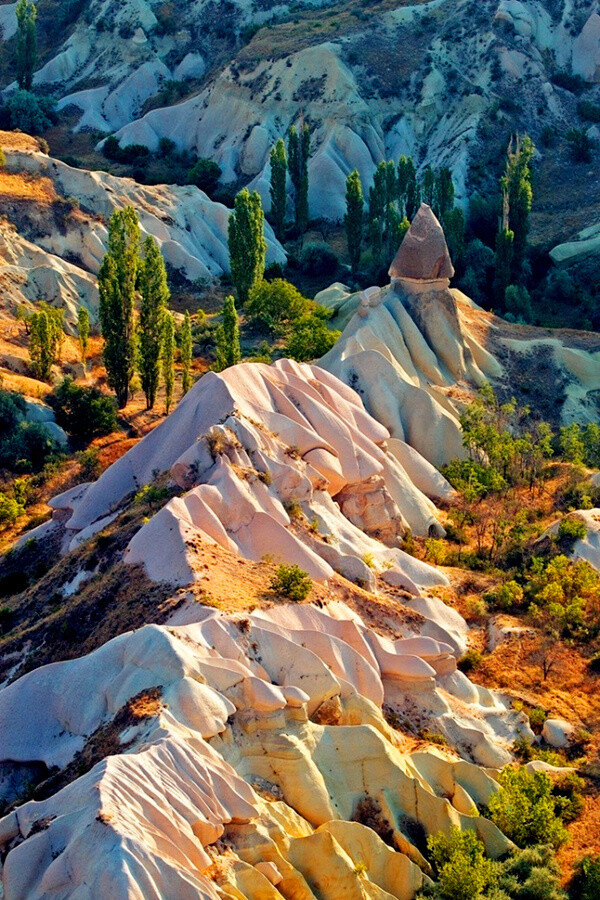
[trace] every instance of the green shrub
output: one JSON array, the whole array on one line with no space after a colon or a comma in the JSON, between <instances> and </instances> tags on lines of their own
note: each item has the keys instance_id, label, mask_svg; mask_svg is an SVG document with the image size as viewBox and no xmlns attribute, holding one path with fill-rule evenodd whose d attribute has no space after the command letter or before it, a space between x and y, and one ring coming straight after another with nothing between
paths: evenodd
<instances>
[{"instance_id":1,"label":"green shrub","mask_svg":"<svg viewBox=\"0 0 600 900\"><path fill-rule=\"evenodd\" d=\"M339 261L337 256L333 250L325 242L308 244L304 247L300 256L300 267L307 275L324 276L334 276L339 266Z\"/></svg>"},{"instance_id":2,"label":"green shrub","mask_svg":"<svg viewBox=\"0 0 600 900\"><path fill-rule=\"evenodd\" d=\"M0 492L0 524L5 525L14 524L19 517L25 512L24 507L13 498L2 492Z\"/></svg>"},{"instance_id":3,"label":"green shrub","mask_svg":"<svg viewBox=\"0 0 600 900\"><path fill-rule=\"evenodd\" d=\"M505 834L519 846L524 847L534 844L546 843L558 848L569 837L560 818L561 804L553 794L553 784L549 777L543 772L528 773L524 768L505 768L499 775L499 789L491 798L489 804L489 817Z\"/></svg>"},{"instance_id":4,"label":"green shrub","mask_svg":"<svg viewBox=\"0 0 600 900\"><path fill-rule=\"evenodd\" d=\"M315 313L317 308L314 302L304 297L294 285L282 279L276 279L271 282L262 281L251 289L246 307L246 314L251 323L268 329L270 333L277 337L289 335L300 320Z\"/></svg>"},{"instance_id":5,"label":"green shrub","mask_svg":"<svg viewBox=\"0 0 600 900\"><path fill-rule=\"evenodd\" d=\"M474 650L469 650L458 660L457 665L460 670L464 673L467 673L473 670L479 666L483 658L482 654L478 651Z\"/></svg>"},{"instance_id":6,"label":"green shrub","mask_svg":"<svg viewBox=\"0 0 600 900\"><path fill-rule=\"evenodd\" d=\"M334 345L340 336L342 332L328 329L323 317L316 313L301 318L293 327L292 332L284 348L284 354L289 357L300 362L305 362L318 359L327 353Z\"/></svg>"},{"instance_id":7,"label":"green shrub","mask_svg":"<svg viewBox=\"0 0 600 900\"><path fill-rule=\"evenodd\" d=\"M556 85L575 94L579 94L584 90L587 85L582 77L566 71L557 71L551 77L551 81Z\"/></svg>"},{"instance_id":8,"label":"green shrub","mask_svg":"<svg viewBox=\"0 0 600 900\"><path fill-rule=\"evenodd\" d=\"M188 173L188 181L210 195L216 186L222 173L221 167L217 163L210 159L206 158L199 158Z\"/></svg>"},{"instance_id":9,"label":"green shrub","mask_svg":"<svg viewBox=\"0 0 600 900\"><path fill-rule=\"evenodd\" d=\"M17 90L7 98L6 104L12 129L19 129L30 134L39 135L50 127L54 117L52 104L48 101L27 90Z\"/></svg>"},{"instance_id":10,"label":"green shrub","mask_svg":"<svg viewBox=\"0 0 600 900\"><path fill-rule=\"evenodd\" d=\"M570 888L570 897L574 900L600 900L600 854L594 855L587 855L583 857L578 861L574 878Z\"/></svg>"},{"instance_id":11,"label":"green shrub","mask_svg":"<svg viewBox=\"0 0 600 900\"><path fill-rule=\"evenodd\" d=\"M301 602L307 598L312 589L312 581L309 575L297 565L287 565L283 564L278 566L275 573L270 582L270 589L274 592L294 602Z\"/></svg>"},{"instance_id":12,"label":"green shrub","mask_svg":"<svg viewBox=\"0 0 600 900\"><path fill-rule=\"evenodd\" d=\"M585 520L581 516L573 515L563 517L559 524L557 535L558 541L570 550L577 540L585 539L587 532Z\"/></svg>"},{"instance_id":13,"label":"green shrub","mask_svg":"<svg viewBox=\"0 0 600 900\"><path fill-rule=\"evenodd\" d=\"M473 831L461 831L457 826L452 826L448 835L441 833L428 838L427 842L439 889L439 896L447 900L477 900L494 880L494 866L485 856L484 846Z\"/></svg>"},{"instance_id":14,"label":"green shrub","mask_svg":"<svg viewBox=\"0 0 600 900\"><path fill-rule=\"evenodd\" d=\"M588 100L580 100L577 105L578 114L585 120L596 123L600 123L600 106Z\"/></svg>"},{"instance_id":15,"label":"green shrub","mask_svg":"<svg viewBox=\"0 0 600 900\"><path fill-rule=\"evenodd\" d=\"M486 592L484 596L485 601L491 606L504 611L508 611L520 606L524 597L524 590L515 580L511 580L501 585L494 590Z\"/></svg>"},{"instance_id":16,"label":"green shrub","mask_svg":"<svg viewBox=\"0 0 600 900\"><path fill-rule=\"evenodd\" d=\"M14 432L0 441L0 467L6 468L18 473L39 472L58 449L56 443L42 424L36 423L20 422Z\"/></svg>"},{"instance_id":17,"label":"green shrub","mask_svg":"<svg viewBox=\"0 0 600 900\"><path fill-rule=\"evenodd\" d=\"M442 540L434 538L429 538L425 540L425 546L428 560L429 560L435 565L443 565L446 559L447 553L447 548L445 542Z\"/></svg>"},{"instance_id":18,"label":"green shrub","mask_svg":"<svg viewBox=\"0 0 600 900\"><path fill-rule=\"evenodd\" d=\"M117 425L117 412L114 398L104 395L97 387L83 387L76 385L72 379L67 376L55 390L52 403L56 412L57 422L71 435L77 439L88 441L97 436L109 434L115 430Z\"/></svg>"},{"instance_id":19,"label":"green shrub","mask_svg":"<svg viewBox=\"0 0 600 900\"><path fill-rule=\"evenodd\" d=\"M136 494L133 502L137 505L145 505L154 506L158 504L162 504L169 496L169 492L167 488L154 484L145 484Z\"/></svg>"}]
</instances>

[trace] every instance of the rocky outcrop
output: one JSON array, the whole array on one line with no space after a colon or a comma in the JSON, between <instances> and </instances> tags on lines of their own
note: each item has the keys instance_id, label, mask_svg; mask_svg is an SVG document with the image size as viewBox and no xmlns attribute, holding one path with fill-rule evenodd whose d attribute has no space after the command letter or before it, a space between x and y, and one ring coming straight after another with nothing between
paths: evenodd
<instances>
[{"instance_id":1,"label":"rocky outcrop","mask_svg":"<svg viewBox=\"0 0 600 900\"><path fill-rule=\"evenodd\" d=\"M399 282L402 287L413 282L430 286L442 284L448 287L450 278L455 274L442 227L430 207L423 202L414 218L389 269L389 273L392 283Z\"/></svg>"},{"instance_id":2,"label":"rocky outcrop","mask_svg":"<svg viewBox=\"0 0 600 900\"><path fill-rule=\"evenodd\" d=\"M151 579L184 585L201 578L193 563L196 542L215 543L232 552L259 561L265 554L274 560L297 564L318 581L326 581L336 571L374 588L377 572L397 572L399 585L416 594L419 586L447 582L444 574L398 549L408 526L417 534L443 533L433 502L412 482L394 445L387 450L388 431L365 412L359 396L322 369L283 360L273 365L245 364L202 378L181 402L173 414L105 472L97 482L50 501L64 533L64 547L73 549L111 521L131 500L132 494L155 479L158 473L169 473L182 491L144 525L130 543L124 559L131 564L142 563ZM409 467L425 488L432 483L431 468L413 452ZM438 474L432 494L451 490Z\"/></svg>"},{"instance_id":3,"label":"rocky outcrop","mask_svg":"<svg viewBox=\"0 0 600 900\"><path fill-rule=\"evenodd\" d=\"M7 800L24 788L24 777L52 772L44 800L26 803L0 820L4 900L26 897L70 898L85 890L97 896L143 895L148 900L167 898L276 897L272 884L289 896L364 896L412 899L430 871L416 834L432 834L453 824L476 832L493 858L504 854L511 845L492 823L477 813L496 788L493 772L438 751L405 752L401 735L392 731L381 715L382 702L398 718L409 708L414 721L435 719L436 727L456 736L459 727L473 757L493 766L509 758L503 747L526 727L524 715L509 711L502 700L456 673L451 647L425 638L406 637L393 643L368 629L357 615L339 603L323 610L308 606L277 606L242 619L225 617L196 603L194 624L145 627L117 637L87 657L37 669L0 691L0 762L4 776L0 786ZM336 708L335 724L317 724L325 707ZM90 760L89 772L79 774L82 760ZM379 829L389 834L387 847L375 831ZM102 759L102 746L115 748Z\"/></svg>"}]
</instances>

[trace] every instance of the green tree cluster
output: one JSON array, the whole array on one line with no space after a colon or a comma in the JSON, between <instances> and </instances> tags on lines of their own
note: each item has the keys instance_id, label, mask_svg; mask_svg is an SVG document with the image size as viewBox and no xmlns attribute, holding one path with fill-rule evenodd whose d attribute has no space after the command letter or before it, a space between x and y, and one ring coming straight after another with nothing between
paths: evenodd
<instances>
[{"instance_id":1,"label":"green tree cluster","mask_svg":"<svg viewBox=\"0 0 600 900\"><path fill-rule=\"evenodd\" d=\"M501 863L486 858L483 844L473 831L461 831L453 825L448 833L439 833L428 838L428 847L435 878L434 884L425 888L418 896L418 900L491 900L567 900L560 886L560 872L549 846L539 845L511 853Z\"/></svg>"},{"instance_id":2,"label":"green tree cluster","mask_svg":"<svg viewBox=\"0 0 600 900\"><path fill-rule=\"evenodd\" d=\"M266 330L275 339L285 338L283 353L299 361L308 361L324 355L333 345L340 335L340 332L330 330L326 323L331 314L328 310L303 296L295 286L283 279L276 279L271 282L262 281L253 288L246 310L249 324Z\"/></svg>"},{"instance_id":3,"label":"green tree cluster","mask_svg":"<svg viewBox=\"0 0 600 900\"><path fill-rule=\"evenodd\" d=\"M267 248L264 233L264 215L260 195L256 192L251 192L244 188L235 198L234 209L229 218L228 227L228 242L232 280L237 292L239 301L242 305L246 304L252 288L262 280L264 274Z\"/></svg>"},{"instance_id":4,"label":"green tree cluster","mask_svg":"<svg viewBox=\"0 0 600 900\"><path fill-rule=\"evenodd\" d=\"M306 231L309 219L309 204L308 195L309 187L308 164L310 156L310 129L308 123L304 123L298 131L295 126L291 126L288 132L288 146L287 151L289 171L294 190L295 227L301 235Z\"/></svg>"},{"instance_id":5,"label":"green tree cluster","mask_svg":"<svg viewBox=\"0 0 600 900\"><path fill-rule=\"evenodd\" d=\"M538 844L548 844L556 848L567 840L568 834L562 821L561 814L563 806L559 795L555 794L552 781L546 773L540 771L528 772L524 767L506 767L499 775L499 789L491 798L488 805L489 816L505 835L522 848Z\"/></svg>"},{"instance_id":6,"label":"green tree cluster","mask_svg":"<svg viewBox=\"0 0 600 900\"><path fill-rule=\"evenodd\" d=\"M168 309L170 295L164 261L156 240L149 235L143 243L143 255L140 249L140 231L137 215L132 206L113 212L109 224L108 250L99 271L99 318L104 341L103 356L109 385L116 393L118 408L124 408L128 400L134 373L139 372L148 410L153 408L162 373L167 395L166 404L168 412L172 403L174 380L175 336L174 320ZM189 384L190 348L186 379ZM139 303L139 325L136 316L136 304Z\"/></svg>"}]
</instances>

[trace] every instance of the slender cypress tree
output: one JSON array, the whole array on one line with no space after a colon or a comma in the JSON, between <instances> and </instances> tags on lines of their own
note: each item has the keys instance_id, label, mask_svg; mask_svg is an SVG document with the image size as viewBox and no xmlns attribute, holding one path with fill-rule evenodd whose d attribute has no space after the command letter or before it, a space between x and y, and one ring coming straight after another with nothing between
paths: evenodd
<instances>
[{"instance_id":1,"label":"slender cypress tree","mask_svg":"<svg viewBox=\"0 0 600 900\"><path fill-rule=\"evenodd\" d=\"M423 177L423 188L422 186L423 201L431 207L434 205L434 195L436 180L434 172L430 165L428 165L425 170Z\"/></svg>"},{"instance_id":2,"label":"slender cypress tree","mask_svg":"<svg viewBox=\"0 0 600 900\"><path fill-rule=\"evenodd\" d=\"M33 314L30 320L30 340L29 349L32 365L36 378L45 381L50 381L51 367L55 360L52 332L52 324L46 311L42 310Z\"/></svg>"},{"instance_id":3,"label":"slender cypress tree","mask_svg":"<svg viewBox=\"0 0 600 900\"><path fill-rule=\"evenodd\" d=\"M507 153L507 162L505 174L502 179L502 191L508 198L508 228L514 233L514 248L512 266L512 276L515 283L520 280L526 254L529 229L529 216L532 204L532 192L530 164L536 147L526 134L523 140L518 136L510 142Z\"/></svg>"},{"instance_id":4,"label":"slender cypress tree","mask_svg":"<svg viewBox=\"0 0 600 900\"><path fill-rule=\"evenodd\" d=\"M132 206L113 212L109 224L108 251L103 260L98 277L100 302L99 315L104 344L103 355L109 385L115 391L119 408L124 408L127 402L130 383L134 373L136 358L136 335L134 313L137 277L140 266L139 245L140 241L139 222Z\"/></svg>"},{"instance_id":5,"label":"slender cypress tree","mask_svg":"<svg viewBox=\"0 0 600 900\"><path fill-rule=\"evenodd\" d=\"M173 316L170 311L164 309L162 319L162 327L161 360L165 390L165 409L167 414L169 414L173 399L174 379L175 343L175 329Z\"/></svg>"},{"instance_id":6,"label":"slender cypress tree","mask_svg":"<svg viewBox=\"0 0 600 900\"><path fill-rule=\"evenodd\" d=\"M170 297L164 260L157 243L153 237L148 236L144 243L144 259L140 269L139 283L141 295L139 339L139 355L138 364L142 387L146 398L146 409L152 409L154 405L160 377L160 361L163 318Z\"/></svg>"},{"instance_id":7,"label":"slender cypress tree","mask_svg":"<svg viewBox=\"0 0 600 900\"><path fill-rule=\"evenodd\" d=\"M217 329L216 342L216 358L215 371L221 371L240 362L241 356L239 333L239 321L233 296L229 295L224 302L221 326Z\"/></svg>"},{"instance_id":8,"label":"slender cypress tree","mask_svg":"<svg viewBox=\"0 0 600 900\"><path fill-rule=\"evenodd\" d=\"M182 366L182 391L184 395L188 392L192 384L191 368L193 345L190 313L186 309L181 331L181 339L180 350Z\"/></svg>"},{"instance_id":9,"label":"slender cypress tree","mask_svg":"<svg viewBox=\"0 0 600 900\"><path fill-rule=\"evenodd\" d=\"M287 157L284 141L280 138L272 149L270 154L271 176L270 188L271 208L271 214L276 237L281 240L284 236L285 226L286 203Z\"/></svg>"},{"instance_id":10,"label":"slender cypress tree","mask_svg":"<svg viewBox=\"0 0 600 900\"><path fill-rule=\"evenodd\" d=\"M29 0L18 0L15 10L17 20L16 53L17 80L20 89L31 91L32 84L37 55L37 42L36 27L37 9L35 4Z\"/></svg>"},{"instance_id":11,"label":"slender cypress tree","mask_svg":"<svg viewBox=\"0 0 600 900\"><path fill-rule=\"evenodd\" d=\"M413 216L414 196L416 189L416 172L414 163L411 157L402 156L399 160L397 170L397 190L398 200L402 208L402 212L410 219Z\"/></svg>"},{"instance_id":12,"label":"slender cypress tree","mask_svg":"<svg viewBox=\"0 0 600 900\"><path fill-rule=\"evenodd\" d=\"M83 306L79 306L78 310L77 327L82 361L85 368L87 358L87 354L89 343L90 321L88 309Z\"/></svg>"},{"instance_id":13,"label":"slender cypress tree","mask_svg":"<svg viewBox=\"0 0 600 900\"><path fill-rule=\"evenodd\" d=\"M266 243L264 235L264 215L260 195L256 192L251 193L244 188L235 198L234 210L230 216L228 224L228 240L231 274L241 304L246 303L251 288L262 280L265 268L266 252Z\"/></svg>"},{"instance_id":14,"label":"slender cypress tree","mask_svg":"<svg viewBox=\"0 0 600 900\"><path fill-rule=\"evenodd\" d=\"M369 215L371 222L376 218L382 223L388 200L387 169L387 165L385 161L381 161L376 168L373 178L373 183L369 191Z\"/></svg>"},{"instance_id":15,"label":"slender cypress tree","mask_svg":"<svg viewBox=\"0 0 600 900\"><path fill-rule=\"evenodd\" d=\"M294 125L288 131L288 160L290 174L294 188L295 218L296 227L301 234L305 232L308 225L309 216L308 195L308 161L310 154L310 130L306 122L299 135Z\"/></svg>"},{"instance_id":16,"label":"slender cypress tree","mask_svg":"<svg viewBox=\"0 0 600 900\"><path fill-rule=\"evenodd\" d=\"M510 285L514 250L514 233L509 227L509 220L508 216L509 206L508 192L505 186L503 193L503 214L501 224L496 240L495 273L493 288L495 301L500 309L504 309L506 289Z\"/></svg>"},{"instance_id":17,"label":"slender cypress tree","mask_svg":"<svg viewBox=\"0 0 600 900\"><path fill-rule=\"evenodd\" d=\"M355 170L348 175L346 182L346 204L345 225L348 249L352 273L356 275L360 262L362 245L363 223L363 213L364 201L361 181L359 172Z\"/></svg>"}]
</instances>

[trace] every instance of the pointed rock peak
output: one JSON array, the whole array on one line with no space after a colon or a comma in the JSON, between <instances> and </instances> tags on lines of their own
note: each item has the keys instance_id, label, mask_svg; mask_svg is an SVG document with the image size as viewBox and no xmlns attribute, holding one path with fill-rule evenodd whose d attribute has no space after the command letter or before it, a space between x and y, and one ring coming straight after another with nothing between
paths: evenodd
<instances>
[{"instance_id":1,"label":"pointed rock peak","mask_svg":"<svg viewBox=\"0 0 600 900\"><path fill-rule=\"evenodd\" d=\"M434 281L452 278L454 271L443 230L438 220L429 205L422 203L390 267L389 274L392 279L407 279L421 281Z\"/></svg>"}]
</instances>

